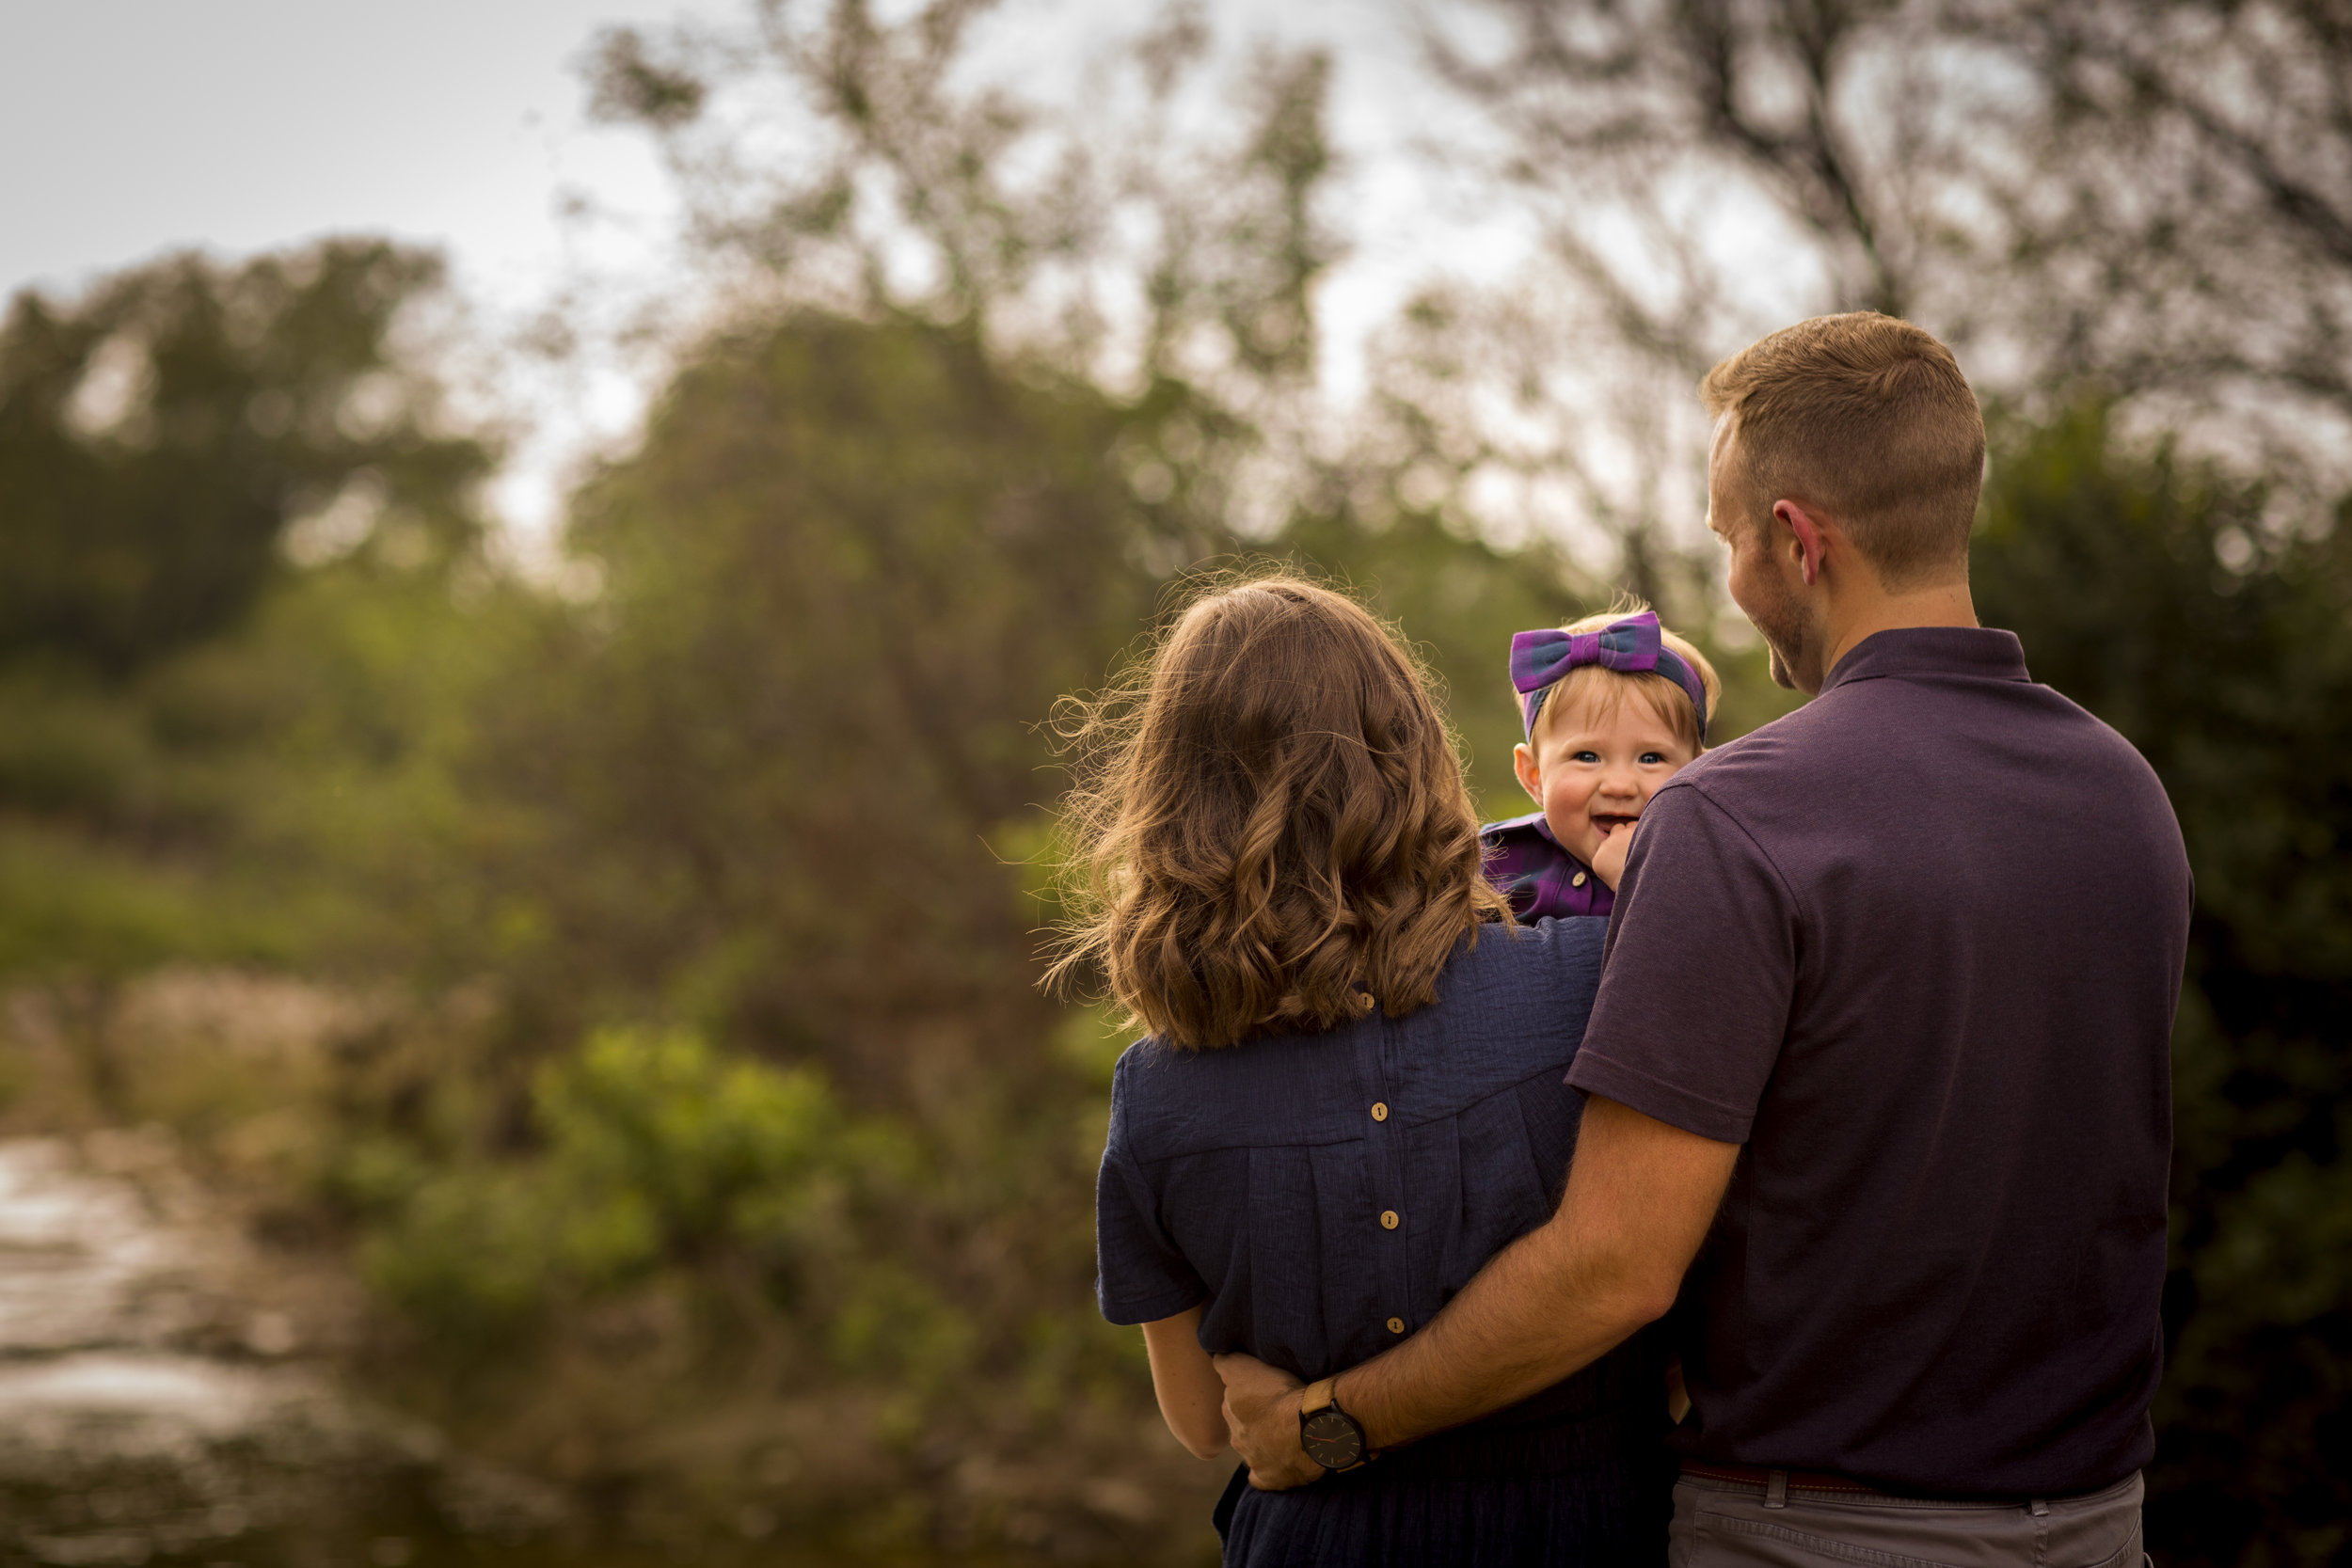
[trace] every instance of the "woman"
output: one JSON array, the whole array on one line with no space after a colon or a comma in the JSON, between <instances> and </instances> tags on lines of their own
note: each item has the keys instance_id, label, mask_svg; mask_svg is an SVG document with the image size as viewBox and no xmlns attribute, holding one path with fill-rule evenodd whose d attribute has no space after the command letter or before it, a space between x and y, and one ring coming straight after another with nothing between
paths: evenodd
<instances>
[{"instance_id":1,"label":"woman","mask_svg":"<svg viewBox=\"0 0 2352 1568\"><path fill-rule=\"evenodd\" d=\"M1279 577L1210 593L1186 609L1151 657L1132 701L1089 710L1090 756L1072 810L1085 874L1058 976L1095 968L1148 1034L1120 1058L1098 1197L1099 1294L1106 1318L1143 1326L1162 1411L1179 1440L1204 1458L1227 1447L1213 1354L1242 1350L1312 1383L1375 1354L1422 1324L1498 1250L1548 1217L1564 1183L1581 1103L1562 1082L1597 986L1602 921L1543 921L1520 932L1481 873L1477 825L1446 726L1421 673L1398 639L1354 601L1307 582ZM1629 1563L1661 1556L1665 1496L1663 1367L1646 1335L1519 1406L1286 1493L1232 1492L1227 1563ZM1310 1452L1345 1465L1348 1420L1319 1419Z\"/></svg>"}]
</instances>

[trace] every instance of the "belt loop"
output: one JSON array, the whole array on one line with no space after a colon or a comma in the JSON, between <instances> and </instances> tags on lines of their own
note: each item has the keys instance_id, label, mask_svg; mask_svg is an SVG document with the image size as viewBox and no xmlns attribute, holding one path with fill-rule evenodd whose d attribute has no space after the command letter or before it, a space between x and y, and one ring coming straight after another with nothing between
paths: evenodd
<instances>
[{"instance_id":1,"label":"belt loop","mask_svg":"<svg viewBox=\"0 0 2352 1568\"><path fill-rule=\"evenodd\" d=\"M2042 1498L2035 1498L2030 1501L2030 1511L2033 1516L2037 1518L2045 1517L2049 1513L2049 1507L2047 1501Z\"/></svg>"},{"instance_id":2,"label":"belt loop","mask_svg":"<svg viewBox=\"0 0 2352 1568\"><path fill-rule=\"evenodd\" d=\"M1764 1506L1769 1509L1785 1509L1788 1505L1788 1496L1789 1480L1788 1471L1774 1469L1768 1472L1768 1479L1764 1501Z\"/></svg>"}]
</instances>

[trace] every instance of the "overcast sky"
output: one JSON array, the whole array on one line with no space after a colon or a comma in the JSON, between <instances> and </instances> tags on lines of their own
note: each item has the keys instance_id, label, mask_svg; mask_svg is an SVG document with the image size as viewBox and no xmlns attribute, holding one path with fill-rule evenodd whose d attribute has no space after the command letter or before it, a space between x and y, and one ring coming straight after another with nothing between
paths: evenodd
<instances>
[{"instance_id":1,"label":"overcast sky","mask_svg":"<svg viewBox=\"0 0 2352 1568\"><path fill-rule=\"evenodd\" d=\"M0 0L0 135L9 151L0 166L0 286L75 286L100 272L183 245L243 253L333 231L375 231L448 245L476 288L523 290L553 265L561 245L552 196L565 182L595 187L619 206L659 211L661 182L636 138L583 125L573 61L599 24L660 20L697 9L634 0L405 0L397 5L330 0Z\"/></svg>"}]
</instances>

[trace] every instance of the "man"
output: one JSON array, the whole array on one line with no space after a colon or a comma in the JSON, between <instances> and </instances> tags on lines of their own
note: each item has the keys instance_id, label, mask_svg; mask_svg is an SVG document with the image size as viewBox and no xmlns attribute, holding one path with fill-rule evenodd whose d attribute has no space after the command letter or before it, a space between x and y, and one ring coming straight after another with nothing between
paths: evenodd
<instances>
[{"instance_id":1,"label":"man","mask_svg":"<svg viewBox=\"0 0 2352 1568\"><path fill-rule=\"evenodd\" d=\"M1326 1455L1351 1424L1370 1450L1397 1446L1511 1403L1581 1367L1671 1308L1693 1413L1676 1432L1675 1562L2138 1563L2140 1469L2153 1448L2146 1408L2158 1377L2169 1139L2169 1039L2185 953L2191 884L2176 823L2154 775L2118 735L2028 676L2016 638L1976 626L1965 565L1985 448L1979 409L1948 349L1907 323L1862 312L1817 319L1772 335L1710 372L1709 524L1730 552L1729 591L1770 644L1774 679L1817 697L1804 709L1701 758L1659 790L1641 821L1613 920L1597 1004L1568 1080L1589 1097L1565 1197L1553 1219L1502 1253L1413 1339L1311 1390L1248 1358L1225 1357L1229 1420L1257 1485L1280 1488L1319 1479L1300 1431Z\"/></svg>"}]
</instances>

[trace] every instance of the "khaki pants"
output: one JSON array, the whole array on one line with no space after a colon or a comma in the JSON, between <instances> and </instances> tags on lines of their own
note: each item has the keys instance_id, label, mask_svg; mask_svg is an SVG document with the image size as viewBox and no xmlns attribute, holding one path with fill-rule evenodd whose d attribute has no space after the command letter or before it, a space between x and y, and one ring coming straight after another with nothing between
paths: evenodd
<instances>
[{"instance_id":1,"label":"khaki pants","mask_svg":"<svg viewBox=\"0 0 2352 1568\"><path fill-rule=\"evenodd\" d=\"M1928 1501L1775 1487L1686 1476L1675 1485L1668 1568L1820 1568L1824 1565L1867 1565L1870 1568L2141 1568L2141 1478L2137 1474L2099 1493L2017 1504Z\"/></svg>"}]
</instances>

